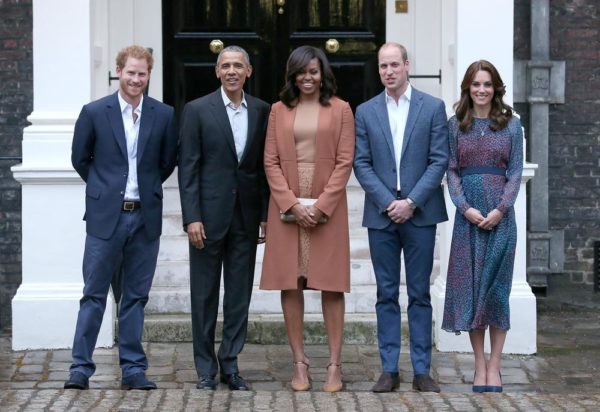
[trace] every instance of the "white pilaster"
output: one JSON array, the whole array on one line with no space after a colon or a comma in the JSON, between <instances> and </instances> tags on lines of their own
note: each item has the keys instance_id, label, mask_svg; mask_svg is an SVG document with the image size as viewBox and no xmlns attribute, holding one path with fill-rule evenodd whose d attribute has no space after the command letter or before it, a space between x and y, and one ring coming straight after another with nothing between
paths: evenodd
<instances>
[{"instance_id":1,"label":"white pilaster","mask_svg":"<svg viewBox=\"0 0 600 412\"><path fill-rule=\"evenodd\" d=\"M455 47L456 53L456 99L458 99L460 91L460 84L467 68L472 62L482 59L489 60L498 70L506 86L505 102L512 105L513 99L513 41L514 7L513 0L454 0L456 4L456 43Z\"/></svg>"},{"instance_id":2,"label":"white pilaster","mask_svg":"<svg viewBox=\"0 0 600 412\"><path fill-rule=\"evenodd\" d=\"M81 266L85 236L85 227L82 218L84 210L84 184L70 165L70 149L74 123L83 104L92 100L92 17L90 1L72 0L33 0L33 16L34 110L28 119L32 124L23 133L23 163L12 168L15 179L22 184L22 283L13 299L12 345L15 350L42 348L66 348L72 345L77 314L83 286ZM113 302L109 296L107 308L98 340L98 346L111 346L113 342Z\"/></svg>"}]
</instances>

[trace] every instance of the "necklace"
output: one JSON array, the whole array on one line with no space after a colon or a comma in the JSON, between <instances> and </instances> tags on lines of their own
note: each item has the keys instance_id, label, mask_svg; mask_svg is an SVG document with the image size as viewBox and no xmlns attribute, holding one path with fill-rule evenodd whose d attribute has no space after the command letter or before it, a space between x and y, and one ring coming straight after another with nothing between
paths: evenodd
<instances>
[{"instance_id":1,"label":"necklace","mask_svg":"<svg viewBox=\"0 0 600 412\"><path fill-rule=\"evenodd\" d=\"M476 129L475 130L476 125L474 121L473 122L473 129L474 127L475 131L479 131L479 136L484 138L485 130L489 128L488 127L487 122L484 122L483 127L479 127Z\"/></svg>"}]
</instances>

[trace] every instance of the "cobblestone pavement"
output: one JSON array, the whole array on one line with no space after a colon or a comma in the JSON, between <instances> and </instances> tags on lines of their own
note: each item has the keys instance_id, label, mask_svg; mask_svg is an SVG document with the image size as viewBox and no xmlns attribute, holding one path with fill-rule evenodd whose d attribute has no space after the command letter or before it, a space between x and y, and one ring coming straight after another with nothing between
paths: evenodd
<instances>
[{"instance_id":1,"label":"cobblestone pavement","mask_svg":"<svg viewBox=\"0 0 600 412\"><path fill-rule=\"evenodd\" d=\"M62 390L70 362L70 352L66 350L11 352L9 336L0 337L0 411L175 411L180 410L245 411L277 410L290 411L423 411L436 410L459 411L600 411L600 305L575 306L567 302L543 301L538 305L538 354L533 356L504 355L502 374L505 392L501 394L473 394L471 390L473 371L473 360L470 354L433 352L432 373L441 385L442 394L420 394L411 390L412 372L408 355L404 348L401 358L402 382L397 393L375 394L369 391L379 373L379 358L376 346L345 345L343 356L344 392L329 394L321 391L327 360L327 348L323 345L307 346L307 353L311 360L312 391L296 394L289 388L291 369L289 348L283 345L247 345L239 360L241 375L250 382L253 390L248 392L230 392L222 383L216 392L195 390L196 375L193 364L191 343L146 343L150 367L147 372L149 378L157 382L160 389L148 392L119 390L120 380L117 349L100 349L95 352L97 370L90 382L91 389L87 391Z\"/></svg>"}]
</instances>

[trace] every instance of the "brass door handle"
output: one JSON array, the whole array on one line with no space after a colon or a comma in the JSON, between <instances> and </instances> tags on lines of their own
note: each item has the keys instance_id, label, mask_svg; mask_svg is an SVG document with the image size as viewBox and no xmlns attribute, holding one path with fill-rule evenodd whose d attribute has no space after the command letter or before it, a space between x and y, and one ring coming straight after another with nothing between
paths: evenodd
<instances>
[{"instance_id":1,"label":"brass door handle","mask_svg":"<svg viewBox=\"0 0 600 412\"><path fill-rule=\"evenodd\" d=\"M286 3L286 0L277 0L276 3L278 7L278 14L282 15L285 12L284 7Z\"/></svg>"},{"instance_id":2,"label":"brass door handle","mask_svg":"<svg viewBox=\"0 0 600 412\"><path fill-rule=\"evenodd\" d=\"M335 39L328 39L325 43L325 48L328 53L335 53L339 50L340 46L338 41Z\"/></svg>"},{"instance_id":3,"label":"brass door handle","mask_svg":"<svg viewBox=\"0 0 600 412\"><path fill-rule=\"evenodd\" d=\"M210 42L209 47L212 53L217 54L223 49L224 45L222 41L218 39L215 39Z\"/></svg>"}]
</instances>

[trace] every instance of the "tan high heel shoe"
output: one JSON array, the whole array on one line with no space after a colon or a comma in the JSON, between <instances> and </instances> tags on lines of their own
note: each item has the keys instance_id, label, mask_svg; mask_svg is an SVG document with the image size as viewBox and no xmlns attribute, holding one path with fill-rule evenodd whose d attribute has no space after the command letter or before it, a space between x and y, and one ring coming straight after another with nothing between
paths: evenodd
<instances>
[{"instance_id":1,"label":"tan high heel shoe","mask_svg":"<svg viewBox=\"0 0 600 412\"><path fill-rule=\"evenodd\" d=\"M327 370L328 372L330 367L336 367L340 369L340 378L339 382L329 383L325 382L323 386L323 391L328 392L337 392L342 390L343 384L341 378L341 364L329 363L327 366Z\"/></svg>"},{"instance_id":2,"label":"tan high heel shoe","mask_svg":"<svg viewBox=\"0 0 600 412\"><path fill-rule=\"evenodd\" d=\"M307 380L306 382L300 382L294 381L294 377L293 379L292 377L291 386L294 391L306 391L310 389L309 363L302 361L296 361L292 363L295 369L303 368L306 368L306 372Z\"/></svg>"}]
</instances>

